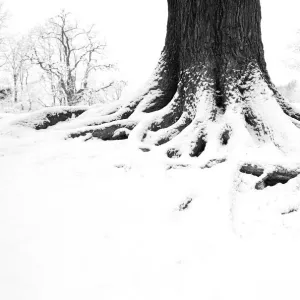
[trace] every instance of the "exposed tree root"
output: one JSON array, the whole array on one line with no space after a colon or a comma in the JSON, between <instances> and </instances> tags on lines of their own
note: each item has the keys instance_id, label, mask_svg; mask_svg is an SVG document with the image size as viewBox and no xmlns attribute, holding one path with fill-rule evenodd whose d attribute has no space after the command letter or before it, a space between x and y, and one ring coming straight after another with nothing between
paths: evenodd
<instances>
[{"instance_id":1,"label":"exposed tree root","mask_svg":"<svg viewBox=\"0 0 300 300\"><path fill-rule=\"evenodd\" d=\"M300 128L300 112L284 100L265 77L259 66L252 62L237 71L232 71L230 66L224 70L224 74L220 78L213 67L200 65L178 72L178 66L170 65L165 59L163 54L151 81L139 95L132 100L121 105L115 105L89 118L87 113L84 118L76 119L81 127L68 133L67 138L75 138L84 136L86 140L93 138L101 139L106 141L126 139L130 136L146 146L139 148L146 153L154 147L161 147L168 157L175 159L180 157L193 158L201 157L208 162L200 166L201 169L210 168L225 161L225 159L217 159L212 157L227 157L226 150L233 142L238 144L240 140L251 140L254 146L268 142L282 151L290 138L287 133L297 130L293 123ZM261 189L281 183L285 183L299 175L300 170L289 170L279 167L265 175L265 168L252 164L246 164L241 167L240 172L262 177L254 188ZM81 109L69 111L65 109L64 111L46 114L44 120L35 126L37 130L46 128L68 119L73 116L77 117L85 111ZM168 169L186 167L190 165L177 163L168 165ZM284 129L277 122L282 122ZM210 157L207 153L213 153Z\"/></svg>"},{"instance_id":2,"label":"exposed tree root","mask_svg":"<svg viewBox=\"0 0 300 300\"><path fill-rule=\"evenodd\" d=\"M89 109L86 107L75 107L53 107L41 110L33 113L28 116L22 118L15 122L15 125L21 125L32 128L38 130L46 129L57 124L57 123L66 121L72 118L76 118L86 112Z\"/></svg>"},{"instance_id":3,"label":"exposed tree root","mask_svg":"<svg viewBox=\"0 0 300 300\"><path fill-rule=\"evenodd\" d=\"M131 121L127 121L125 122L116 122L116 124L108 124L103 126L103 128L100 128L93 131L92 136L103 140L117 140L124 139L128 138L130 131L136 126L136 122Z\"/></svg>"},{"instance_id":4,"label":"exposed tree root","mask_svg":"<svg viewBox=\"0 0 300 300\"><path fill-rule=\"evenodd\" d=\"M269 142L279 148L284 144L283 135L273 130L273 120L266 117L268 106L264 104L270 102L276 109L280 109L277 103L279 99L268 85L259 69L251 64L242 79L231 77L226 82L222 91L217 88L217 84L208 74L207 70L197 68L191 72L182 73L180 81L177 86L177 91L173 98L167 101L163 107L156 106L154 99L160 98L150 97L151 89L145 94L145 98L120 108L117 112L104 116L98 126L89 126L68 134L72 138L88 135L88 138L98 138L104 140L126 139L134 130L140 142L145 142L145 147L140 147L141 151L148 152L153 147L165 145L165 152L168 157L176 160L182 156L196 158L213 149L216 154L225 149L230 145L233 136L237 143L240 137L248 135L250 139L254 139L254 143ZM241 167L240 172L262 177L254 188L261 189L281 183L285 183L299 174L299 170L289 170L279 167L265 175L265 168L253 164L246 164ZM226 161L225 157L221 159L210 158L207 163L197 166L202 169L209 168ZM192 164L173 163L168 165L166 169L188 168ZM299 115L290 114L291 118ZM293 118L294 122L300 122ZM161 95L160 91L157 96Z\"/></svg>"},{"instance_id":5,"label":"exposed tree root","mask_svg":"<svg viewBox=\"0 0 300 300\"><path fill-rule=\"evenodd\" d=\"M278 183L285 184L290 180L296 177L300 174L300 170L288 170L278 166L276 171L275 169L275 171L268 174L263 178L256 184L255 188L259 190L263 189L269 186L271 187L277 185Z\"/></svg>"},{"instance_id":6,"label":"exposed tree root","mask_svg":"<svg viewBox=\"0 0 300 300\"><path fill-rule=\"evenodd\" d=\"M167 128L171 126L179 120L183 112L184 106L184 99L178 96L175 96L173 100L163 109L154 114L153 113L153 117L148 124L145 125L144 131L148 131L149 130L155 132L159 131L159 130Z\"/></svg>"},{"instance_id":7,"label":"exposed tree root","mask_svg":"<svg viewBox=\"0 0 300 300\"><path fill-rule=\"evenodd\" d=\"M292 179L297 177L300 173L300 169L287 169L281 166L276 166L274 170L265 174L265 170L262 166L250 164L245 164L240 168L240 172L253 175L254 176L259 177L263 177L256 183L255 188L258 190L262 190L269 186L271 187L276 185L280 183L285 184Z\"/></svg>"},{"instance_id":8,"label":"exposed tree root","mask_svg":"<svg viewBox=\"0 0 300 300\"><path fill-rule=\"evenodd\" d=\"M178 72L176 64L171 64L163 51L157 66L152 76L143 89L139 92L137 96L120 106L115 106L104 114L101 113L95 118L79 124L84 127L89 126L96 126L118 121L128 119L134 114L141 113L150 113L158 111L162 109L170 103L176 92L178 84Z\"/></svg>"},{"instance_id":9,"label":"exposed tree root","mask_svg":"<svg viewBox=\"0 0 300 300\"><path fill-rule=\"evenodd\" d=\"M74 131L67 136L71 138L76 138L82 136L90 135L89 138L96 138L104 140L119 140L128 138L130 131L135 127L137 123L133 121L125 120L120 120L122 121L113 122L111 123L98 126L88 127L79 130L75 132L76 131Z\"/></svg>"},{"instance_id":10,"label":"exposed tree root","mask_svg":"<svg viewBox=\"0 0 300 300\"><path fill-rule=\"evenodd\" d=\"M154 141L154 144L158 146L166 143L173 139L174 137L178 135L186 128L191 124L192 120L192 118L185 114L183 114L179 120L174 124L168 128L164 130L161 130L159 134Z\"/></svg>"},{"instance_id":11,"label":"exposed tree root","mask_svg":"<svg viewBox=\"0 0 300 300\"><path fill-rule=\"evenodd\" d=\"M260 177L264 172L264 168L260 166L256 165L249 164L245 164L240 168L240 172L247 174L254 175L252 176Z\"/></svg>"},{"instance_id":12,"label":"exposed tree root","mask_svg":"<svg viewBox=\"0 0 300 300\"><path fill-rule=\"evenodd\" d=\"M65 110L61 112L57 113L50 113L46 114L44 123L38 124L37 124L35 128L36 130L47 129L48 127L53 126L60 122L63 122L74 117L76 118L77 117L84 113L87 110L83 109L80 109L76 110L72 109L71 111Z\"/></svg>"}]
</instances>

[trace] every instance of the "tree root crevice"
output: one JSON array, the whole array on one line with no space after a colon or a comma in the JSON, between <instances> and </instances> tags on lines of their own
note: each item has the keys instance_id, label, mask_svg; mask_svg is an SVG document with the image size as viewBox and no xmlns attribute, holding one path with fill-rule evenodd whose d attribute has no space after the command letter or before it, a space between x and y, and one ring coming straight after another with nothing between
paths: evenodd
<instances>
[{"instance_id":1,"label":"tree root crevice","mask_svg":"<svg viewBox=\"0 0 300 300\"><path fill-rule=\"evenodd\" d=\"M188 117L182 116L176 123L169 127L165 129L158 132L158 137L156 138L155 145L159 146L165 144L170 141L176 136L178 135L192 123L193 119Z\"/></svg>"}]
</instances>

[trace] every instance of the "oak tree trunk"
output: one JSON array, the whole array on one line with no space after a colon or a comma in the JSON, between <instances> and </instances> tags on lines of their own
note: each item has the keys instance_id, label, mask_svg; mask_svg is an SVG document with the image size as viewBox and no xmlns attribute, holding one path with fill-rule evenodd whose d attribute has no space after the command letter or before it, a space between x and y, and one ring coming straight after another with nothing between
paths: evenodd
<instances>
[{"instance_id":1,"label":"oak tree trunk","mask_svg":"<svg viewBox=\"0 0 300 300\"><path fill-rule=\"evenodd\" d=\"M214 83L216 91L216 101L219 106L224 106L226 101L225 94L229 82L243 75L251 65L259 67L259 68L266 80L270 80L267 72L261 35L261 9L259 0L188 0L184 1L180 0L168 0L169 14L168 30L165 49L166 56L173 56L173 60L177 60L179 65L179 70L181 74L188 70L199 70L206 69L209 77Z\"/></svg>"},{"instance_id":2,"label":"oak tree trunk","mask_svg":"<svg viewBox=\"0 0 300 300\"><path fill-rule=\"evenodd\" d=\"M248 1L244 0L168 0L169 13L168 30L165 51L169 53L173 53L178 57L181 70L203 63L208 64L213 68L216 73L216 77L221 75L230 66L239 67L254 61L256 61L263 71L267 74L262 41L261 38L261 15L260 0L254 0Z\"/></svg>"}]
</instances>

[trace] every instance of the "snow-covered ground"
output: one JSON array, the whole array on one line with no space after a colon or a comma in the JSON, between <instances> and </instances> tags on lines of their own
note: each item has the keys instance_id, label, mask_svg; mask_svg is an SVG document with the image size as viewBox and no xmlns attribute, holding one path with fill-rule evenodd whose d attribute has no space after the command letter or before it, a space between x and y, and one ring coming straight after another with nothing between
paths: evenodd
<instances>
[{"instance_id":1,"label":"snow-covered ground","mask_svg":"<svg viewBox=\"0 0 300 300\"><path fill-rule=\"evenodd\" d=\"M168 160L151 152L145 153L137 149L128 141L107 142L96 140L85 142L80 139L64 140L56 126L50 129L37 131L17 126L8 126L15 115L0 115L0 300L166 300L207 299L233 300L300 299L299 281L300 259L300 191L300 181L297 177L284 185L280 184L258 192L254 187L255 177L239 173L229 161L209 169L190 168L168 169Z\"/></svg>"}]
</instances>

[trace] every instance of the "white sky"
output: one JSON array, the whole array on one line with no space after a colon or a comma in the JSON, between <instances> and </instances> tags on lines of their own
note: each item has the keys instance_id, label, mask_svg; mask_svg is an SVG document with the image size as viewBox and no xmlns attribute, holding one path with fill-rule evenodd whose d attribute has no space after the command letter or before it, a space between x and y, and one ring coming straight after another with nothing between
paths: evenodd
<instances>
[{"instance_id":1,"label":"white sky","mask_svg":"<svg viewBox=\"0 0 300 300\"><path fill-rule=\"evenodd\" d=\"M150 74L156 63L164 43L167 17L167 0L86 0L82 1L68 0L6 0L5 5L11 14L9 29L14 32L24 33L37 24L42 22L46 19L55 15L62 9L72 12L78 20L88 24L94 23L103 36L105 36L113 56L118 59L120 68L133 87L142 84ZM263 11L263 36L269 70L272 78L278 84L285 83L294 78L300 79L299 74L288 69L283 62L287 56L287 47L295 38L296 29L300 27L300 21L299 17L300 5L299 0L261 0Z\"/></svg>"}]
</instances>

